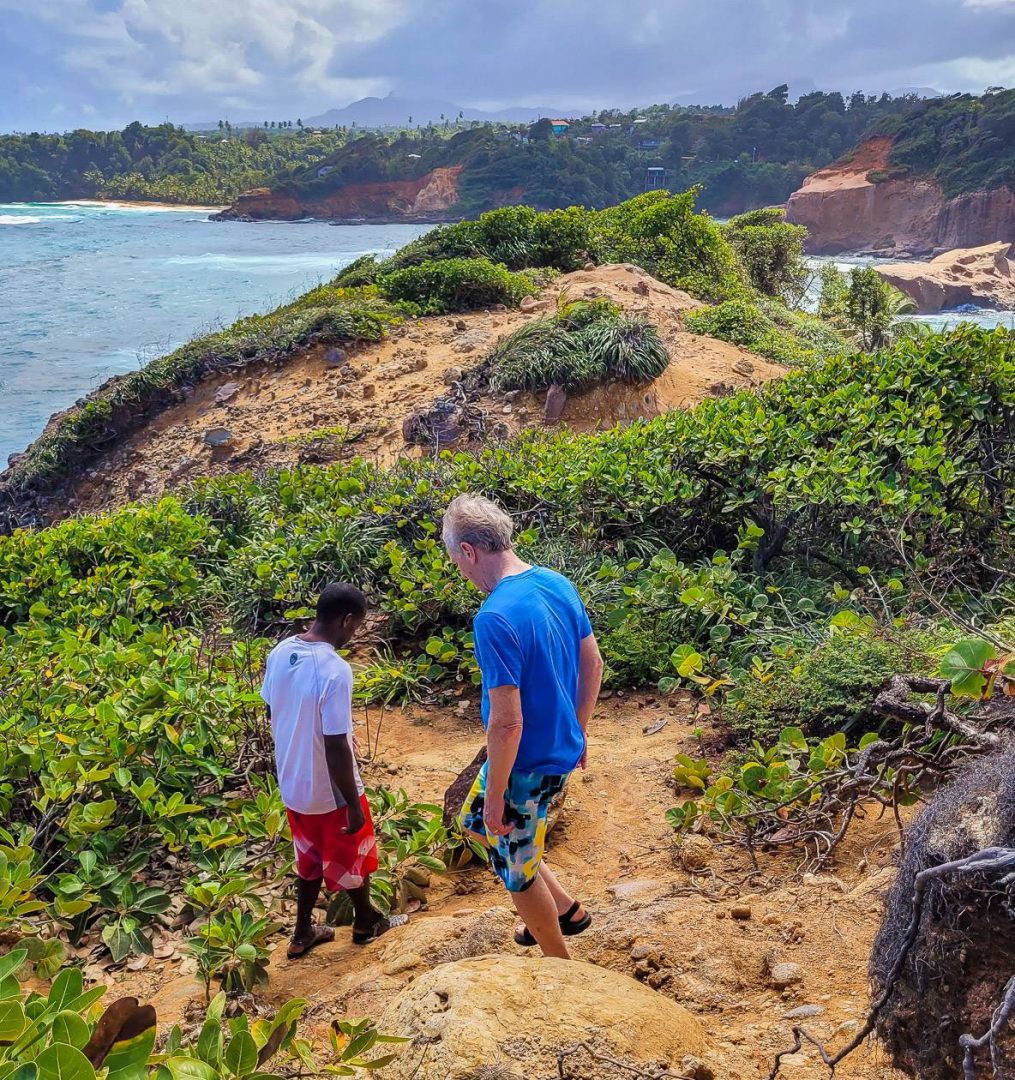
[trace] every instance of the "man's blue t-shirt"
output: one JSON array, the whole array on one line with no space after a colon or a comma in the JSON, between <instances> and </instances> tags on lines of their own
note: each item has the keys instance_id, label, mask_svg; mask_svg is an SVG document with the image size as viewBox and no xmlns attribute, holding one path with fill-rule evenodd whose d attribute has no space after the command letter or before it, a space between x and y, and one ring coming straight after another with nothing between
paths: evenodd
<instances>
[{"instance_id":1,"label":"man's blue t-shirt","mask_svg":"<svg viewBox=\"0 0 1015 1080\"><path fill-rule=\"evenodd\" d=\"M482 674L482 714L484 729L488 726L490 709L489 690L503 686L516 686L520 690L523 730L513 771L557 776L575 769L584 751L585 738L577 717L580 641L593 632L584 605L571 583L564 576L543 567L534 567L501 580L490 593L474 621L475 652Z\"/></svg>"}]
</instances>

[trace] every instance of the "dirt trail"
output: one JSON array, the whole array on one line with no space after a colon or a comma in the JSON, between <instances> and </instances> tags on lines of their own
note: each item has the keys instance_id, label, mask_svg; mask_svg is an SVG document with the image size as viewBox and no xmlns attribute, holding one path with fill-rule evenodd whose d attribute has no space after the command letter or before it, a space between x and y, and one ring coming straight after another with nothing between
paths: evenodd
<instances>
[{"instance_id":1,"label":"dirt trail","mask_svg":"<svg viewBox=\"0 0 1015 1080\"><path fill-rule=\"evenodd\" d=\"M784 369L731 344L685 332L681 314L702 305L685 293L660 283L638 267L619 264L563 275L521 311L490 311L409 321L381 342L351 352L344 366L328 366L323 345L305 349L280 366L260 364L210 378L197 385L184 403L171 408L106 454L68 494L67 507L77 511L106 511L139 496L157 494L198 477L250 469L362 457L383 465L421 452L404 444L401 421L416 409L427 407L446 390L445 372L474 365L497 340L525 322L553 311L562 293L576 299L603 295L656 324L672 356L670 367L657 381L637 386L613 382L569 399L561 420L576 430L588 431L694 404L707 396L761 384L784 373ZM505 438L525 427L541 423L544 394L483 400L494 438ZM217 449L206 445L205 436L214 427L228 431L228 440Z\"/></svg>"},{"instance_id":2,"label":"dirt trail","mask_svg":"<svg viewBox=\"0 0 1015 1080\"><path fill-rule=\"evenodd\" d=\"M576 957L633 975L696 1013L719 1048L745 1055L765 1077L775 1052L792 1044L790 1011L807 1005L814 1014L801 1022L836 1048L844 1044L862 1021L867 1005L866 963L888 885L897 833L891 820L858 821L830 873L799 878L787 862L762 855L755 873L743 852L712 848L708 867L693 876L681 868L679 849L663 815L676 798L669 779L673 754L701 752L694 731L699 722L690 699L616 695L600 704L591 732L589 770L572 781L563 818L551 840L549 859L564 881L582 897L595 918L594 928L572 943ZM333 1017L377 1016L406 983L435 964L480 954L523 952L510 940L514 922L498 884L486 869L475 866L439 879L430 891L429 910L413 916L410 925L363 949L351 945L347 928L305 962L287 962L282 944L273 952L266 998L277 1003L293 995L310 998L309 1026L320 1037ZM386 715L378 760L363 769L366 782L402 785L416 798L438 800L459 769L470 760L481 740L477 716L435 711L414 720L398 712ZM171 1024L201 992L191 977L179 978L179 958L143 975L143 987L157 1008L161 1024ZM877 1047L858 1050L836 1074L847 1080L889 1080L896 1076ZM813 1051L790 1058L783 1072L786 1080L823 1080L828 1074ZM802 981L784 990L774 989L765 962L799 964ZM647 737L642 730L665 716L669 720L659 733ZM731 918L735 905L749 905L750 919Z\"/></svg>"}]
</instances>

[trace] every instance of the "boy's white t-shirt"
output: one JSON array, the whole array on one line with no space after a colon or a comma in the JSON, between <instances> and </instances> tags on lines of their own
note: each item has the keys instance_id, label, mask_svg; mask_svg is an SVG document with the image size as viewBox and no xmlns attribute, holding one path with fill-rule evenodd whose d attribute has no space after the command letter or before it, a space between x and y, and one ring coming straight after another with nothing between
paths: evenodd
<instances>
[{"instance_id":1,"label":"boy's white t-shirt","mask_svg":"<svg viewBox=\"0 0 1015 1080\"><path fill-rule=\"evenodd\" d=\"M346 735L352 745L352 672L347 662L327 642L308 642L295 636L281 641L269 654L261 695L270 710L280 793L286 806L299 813L322 815L346 804L331 782L325 754L324 735ZM358 768L354 765L357 788L361 796L364 790Z\"/></svg>"}]
</instances>

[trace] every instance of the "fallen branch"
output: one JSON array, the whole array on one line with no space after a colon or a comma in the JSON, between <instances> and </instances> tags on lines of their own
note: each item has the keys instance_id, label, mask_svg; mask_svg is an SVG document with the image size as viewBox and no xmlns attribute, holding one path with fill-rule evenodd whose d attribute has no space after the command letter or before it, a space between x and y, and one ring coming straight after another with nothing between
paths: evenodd
<instances>
[{"instance_id":1,"label":"fallen branch","mask_svg":"<svg viewBox=\"0 0 1015 1080\"><path fill-rule=\"evenodd\" d=\"M596 1051L585 1042L581 1042L568 1049L558 1052L557 1061L559 1080L569 1080L564 1070L564 1061L568 1058L584 1051L596 1061L613 1066L643 1080L694 1080L694 1078L683 1074L677 1074L666 1071L651 1071L619 1061Z\"/></svg>"}]
</instances>

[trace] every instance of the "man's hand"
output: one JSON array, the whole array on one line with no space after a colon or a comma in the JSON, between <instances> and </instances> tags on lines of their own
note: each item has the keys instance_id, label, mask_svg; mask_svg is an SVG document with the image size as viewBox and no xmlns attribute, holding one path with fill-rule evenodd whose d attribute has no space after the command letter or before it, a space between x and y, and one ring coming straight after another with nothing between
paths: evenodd
<instances>
[{"instance_id":1,"label":"man's hand","mask_svg":"<svg viewBox=\"0 0 1015 1080\"><path fill-rule=\"evenodd\" d=\"M512 826L505 822L505 804L503 796L499 797L491 797L488 792L484 804L484 825L487 831L493 835L502 836L506 835L512 831Z\"/></svg>"},{"instance_id":2,"label":"man's hand","mask_svg":"<svg viewBox=\"0 0 1015 1080\"><path fill-rule=\"evenodd\" d=\"M586 740L585 748L579 761L578 766L581 770L585 770L587 768L588 754L588 744Z\"/></svg>"},{"instance_id":3,"label":"man's hand","mask_svg":"<svg viewBox=\"0 0 1015 1080\"><path fill-rule=\"evenodd\" d=\"M361 805L358 801L347 805L347 819L348 823L343 832L347 835L354 835L361 831L365 824L365 816Z\"/></svg>"}]
</instances>

